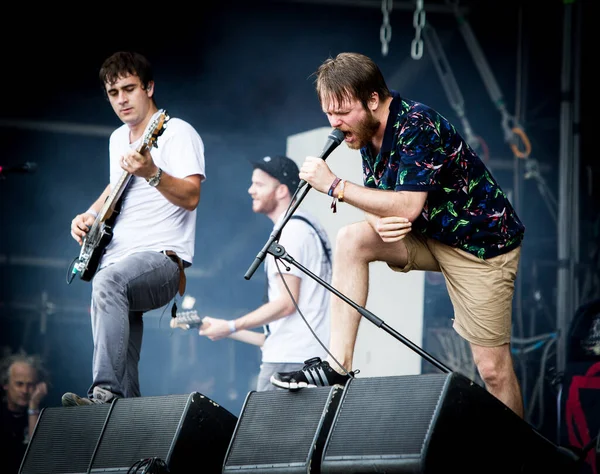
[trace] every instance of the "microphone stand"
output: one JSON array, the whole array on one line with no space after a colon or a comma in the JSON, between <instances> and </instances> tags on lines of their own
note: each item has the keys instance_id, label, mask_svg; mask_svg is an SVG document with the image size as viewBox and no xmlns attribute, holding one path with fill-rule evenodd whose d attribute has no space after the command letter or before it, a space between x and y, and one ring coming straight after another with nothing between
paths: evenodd
<instances>
[{"instance_id":1,"label":"microphone stand","mask_svg":"<svg viewBox=\"0 0 600 474\"><path fill-rule=\"evenodd\" d=\"M348 304L377 327L384 330L412 350L443 372L448 373L452 373L451 369L398 332L389 326L381 319L365 308L357 304L295 260L288 254L283 246L278 241L282 230L311 188L306 182L301 182L294 194L291 205L285 215L275 227L269 238L257 255L244 276L246 280L250 279L260 264L265 260L267 252L277 259L282 259L296 267L304 273ZM294 199L300 190L301 192L298 198Z\"/></svg>"}]
</instances>

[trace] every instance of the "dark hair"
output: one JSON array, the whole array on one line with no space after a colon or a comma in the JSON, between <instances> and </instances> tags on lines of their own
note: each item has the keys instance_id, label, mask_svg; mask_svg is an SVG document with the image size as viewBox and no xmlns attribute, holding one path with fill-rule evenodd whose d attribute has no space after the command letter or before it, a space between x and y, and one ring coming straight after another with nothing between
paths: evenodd
<instances>
[{"instance_id":1,"label":"dark hair","mask_svg":"<svg viewBox=\"0 0 600 474\"><path fill-rule=\"evenodd\" d=\"M40 356L38 355L29 355L23 351L19 351L19 352L5 356L0 363L0 383L2 387L9 383L11 366L16 363L24 363L36 370L39 382L48 381L49 375Z\"/></svg>"},{"instance_id":2,"label":"dark hair","mask_svg":"<svg viewBox=\"0 0 600 474\"><path fill-rule=\"evenodd\" d=\"M354 98L358 99L362 104L366 108L372 93L376 92L381 100L391 97L391 93L379 68L370 58L358 53L340 53L334 58L329 58L323 62L314 74L316 78L316 90L322 106L324 101L333 99L338 103Z\"/></svg>"},{"instance_id":3,"label":"dark hair","mask_svg":"<svg viewBox=\"0 0 600 474\"><path fill-rule=\"evenodd\" d=\"M139 77L143 88L146 89L149 83L154 80L152 67L149 61L142 55L136 52L125 52L121 51L113 54L104 61L99 72L99 78L103 85L115 83L120 77L128 75L135 75Z\"/></svg>"}]
</instances>

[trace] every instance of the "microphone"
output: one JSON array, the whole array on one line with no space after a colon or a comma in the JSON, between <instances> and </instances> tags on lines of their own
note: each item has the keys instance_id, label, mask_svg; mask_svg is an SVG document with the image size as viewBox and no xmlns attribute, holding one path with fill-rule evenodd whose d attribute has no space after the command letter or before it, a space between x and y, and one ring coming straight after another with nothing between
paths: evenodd
<instances>
[{"instance_id":1,"label":"microphone","mask_svg":"<svg viewBox=\"0 0 600 474\"><path fill-rule=\"evenodd\" d=\"M340 129L334 128L329 134L326 142L322 150L320 155L318 157L324 160L339 146L344 139L344 134ZM298 185L298 190L306 185L306 181L301 179Z\"/></svg>"},{"instance_id":2,"label":"microphone","mask_svg":"<svg viewBox=\"0 0 600 474\"><path fill-rule=\"evenodd\" d=\"M27 162L9 167L4 167L0 165L0 175L10 173L34 173L37 169L37 163L33 162Z\"/></svg>"}]
</instances>

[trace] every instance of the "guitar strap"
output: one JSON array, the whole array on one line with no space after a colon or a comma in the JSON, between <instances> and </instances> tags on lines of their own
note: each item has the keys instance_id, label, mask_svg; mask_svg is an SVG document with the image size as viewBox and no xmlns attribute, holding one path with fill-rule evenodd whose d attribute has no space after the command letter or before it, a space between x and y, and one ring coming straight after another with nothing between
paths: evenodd
<instances>
[{"instance_id":1,"label":"guitar strap","mask_svg":"<svg viewBox=\"0 0 600 474\"><path fill-rule=\"evenodd\" d=\"M180 277L179 282L179 293L181 297L185 293L186 283L186 277L184 269L184 265L182 259L178 256L176 252L169 250L162 252L174 261L178 265Z\"/></svg>"},{"instance_id":2,"label":"guitar strap","mask_svg":"<svg viewBox=\"0 0 600 474\"><path fill-rule=\"evenodd\" d=\"M311 221L304 217L299 215L294 215L289 219L297 219L302 221L306 223L314 229L321 242L323 249L325 255L330 265L331 263L331 250L324 240L320 234L318 230Z\"/></svg>"}]
</instances>

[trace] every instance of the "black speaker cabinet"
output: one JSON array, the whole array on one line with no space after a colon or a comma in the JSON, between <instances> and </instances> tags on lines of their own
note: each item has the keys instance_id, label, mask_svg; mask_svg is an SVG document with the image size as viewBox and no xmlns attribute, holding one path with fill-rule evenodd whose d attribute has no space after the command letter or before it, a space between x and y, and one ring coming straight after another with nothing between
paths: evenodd
<instances>
[{"instance_id":1,"label":"black speaker cabinet","mask_svg":"<svg viewBox=\"0 0 600 474\"><path fill-rule=\"evenodd\" d=\"M171 474L188 473L190 466L196 466L194 472L205 474L221 472L225 454L238 418L210 399L195 391L191 394L117 399L111 404L71 407L49 407L42 411L18 474L65 474L118 473L142 472L132 469L139 461L157 458L165 463Z\"/></svg>"},{"instance_id":2,"label":"black speaker cabinet","mask_svg":"<svg viewBox=\"0 0 600 474\"><path fill-rule=\"evenodd\" d=\"M449 472L498 474L527 473L576 473L574 455L550 442L483 388L458 373L356 378L348 382L344 390L324 448L320 467L321 473L445 473Z\"/></svg>"},{"instance_id":3,"label":"black speaker cabinet","mask_svg":"<svg viewBox=\"0 0 600 474\"><path fill-rule=\"evenodd\" d=\"M253 391L248 393L226 454L223 473L248 474L268 473L279 474L304 473L317 473L324 443L330 428L342 391L341 386L305 389L295 392L291 392L283 390L260 392Z\"/></svg>"}]
</instances>

